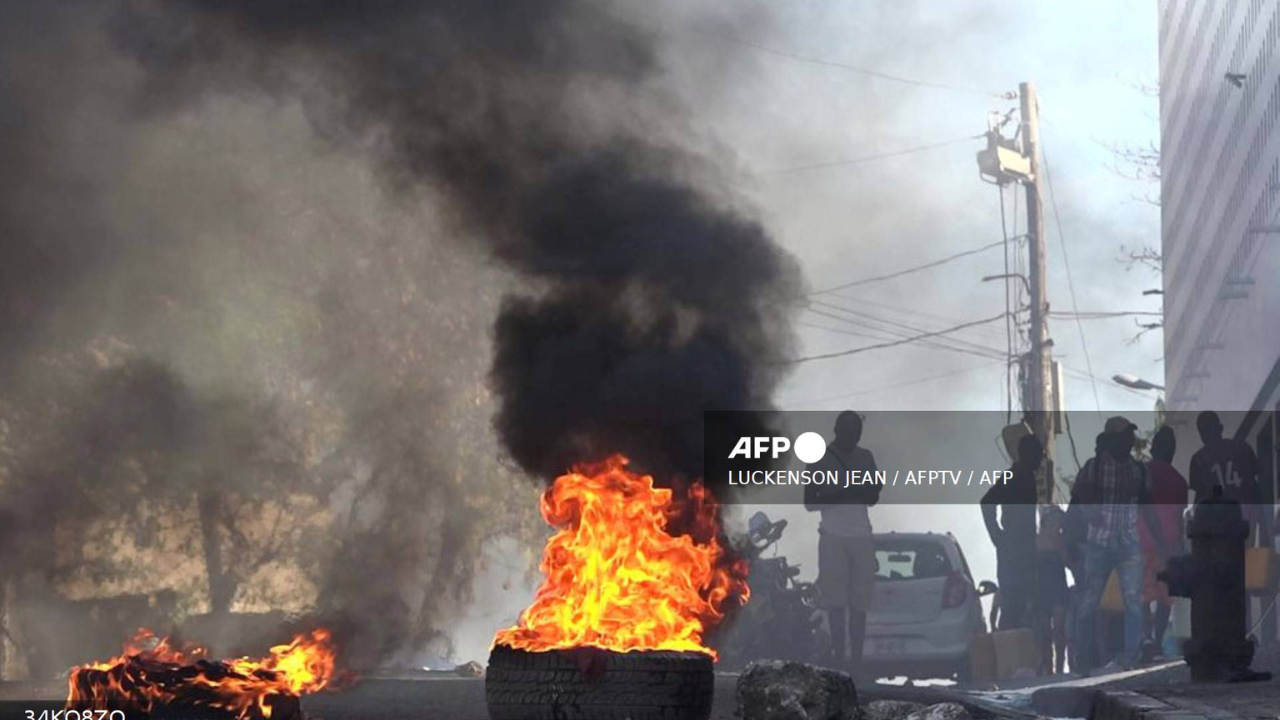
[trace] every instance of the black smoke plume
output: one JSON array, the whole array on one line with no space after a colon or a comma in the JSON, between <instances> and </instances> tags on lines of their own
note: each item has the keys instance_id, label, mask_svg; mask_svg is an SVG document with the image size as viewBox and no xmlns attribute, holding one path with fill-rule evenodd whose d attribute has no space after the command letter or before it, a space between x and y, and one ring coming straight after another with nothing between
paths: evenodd
<instances>
[{"instance_id":1,"label":"black smoke plume","mask_svg":"<svg viewBox=\"0 0 1280 720\"><path fill-rule=\"evenodd\" d=\"M121 39L153 73L151 99L164 105L185 94L250 83L267 92L301 91L289 81L295 72L317 72L323 96L309 98L315 123L339 141L370 143L390 180L441 195L471 238L537 283L532 293L508 297L496 322L492 380L502 402L495 422L500 438L523 468L550 477L577 461L624 451L648 469L691 476L701 474L701 411L767 408L791 344L785 320L798 287L796 267L757 222L728 203L696 155L619 121L601 127L582 96L639 90L658 70L650 37L610 15L603 5L572 0L445 2L289 2L187 0L175 3L134 5L117 23Z\"/></svg>"},{"instance_id":2,"label":"black smoke plume","mask_svg":"<svg viewBox=\"0 0 1280 720\"><path fill-rule=\"evenodd\" d=\"M496 306L489 383L496 394L495 435L523 470L548 479L574 463L621 451L661 478L701 474L701 411L766 408L792 349L788 318L800 284L794 263L738 200L662 85L658 40L600 4L569 0L139 0L32 2L0 6L0 458L1 512L14 517L76 504L63 518L88 526L116 510L95 495L136 485L136 454L155 460L143 475L168 497L182 498L234 474L247 489L227 502L244 504L253 483L294 482L368 476L341 521L351 527L316 581L319 606L373 637L369 654L383 657L438 635L440 612L463 595L489 514L470 503L479 448L458 448L478 434L450 414L457 383L488 349L466 323L415 322L414 310L468 318ZM262 223L224 198L208 202L202 173L222 160L217 150L174 149L175 158L200 158L186 173L168 168L151 135L198 138L205 113L237 104L303 114L318 168L328 153L371 159L379 187L401 208L428 208L435 222L518 278L500 302L493 300L498 272L454 271L431 242L441 228L423 229L417 243L333 229L342 241L292 237L293 220ZM254 340L280 357L248 358L198 328L224 329L245 315L274 314L276 293L302 308L278 322L286 339ZM3 537L27 552L4 558L3 575L46 569L46 524L36 534ZM248 179L244 206L284 201L300 179ZM306 397L307 412L260 402L259 395ZM249 371L274 361L271 388L254 385ZM153 207L148 193L184 200L179 208ZM335 449L318 469L307 453L316 445ZM420 273L384 295L376 283ZM109 483L94 483L101 466L114 468ZM431 347L436 323L452 331ZM163 188L147 186L157 164ZM271 441L242 453L252 437ZM327 501L328 486L305 491ZM422 381L439 367L440 384ZM322 548L301 535L298 546ZM313 414L327 426L307 428Z\"/></svg>"}]
</instances>

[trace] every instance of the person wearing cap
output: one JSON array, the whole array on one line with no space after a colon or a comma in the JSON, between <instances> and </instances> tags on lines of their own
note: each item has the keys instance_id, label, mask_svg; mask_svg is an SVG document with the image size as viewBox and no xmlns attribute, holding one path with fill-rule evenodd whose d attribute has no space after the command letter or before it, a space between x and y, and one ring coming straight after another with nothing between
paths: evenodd
<instances>
[{"instance_id":1,"label":"person wearing cap","mask_svg":"<svg viewBox=\"0 0 1280 720\"><path fill-rule=\"evenodd\" d=\"M1068 661L1073 672L1086 664L1082 662L1078 643L1080 607L1084 583L1084 552L1092 506L1082 502L1071 502L1063 518L1063 551L1064 560L1073 580L1069 588L1066 623L1066 635ZM1095 436L1094 458L1100 458L1107 453L1108 435L1103 431Z\"/></svg>"},{"instance_id":2,"label":"person wearing cap","mask_svg":"<svg viewBox=\"0 0 1280 720\"><path fill-rule=\"evenodd\" d=\"M1098 609L1111 573L1117 572L1124 603L1124 651L1108 665L1107 671L1137 665L1144 630L1142 606L1143 557L1138 532L1138 513L1153 516L1148 475L1145 466L1132 456L1137 427L1122 415L1107 419L1104 428L1104 452L1086 462L1077 476L1071 499L1072 505L1081 505L1087 518L1087 530L1083 548L1083 587L1076 623L1078 658L1082 666L1074 670L1085 675L1097 664L1094 655ZM1148 517L1151 526L1158 524L1153 517Z\"/></svg>"}]
</instances>

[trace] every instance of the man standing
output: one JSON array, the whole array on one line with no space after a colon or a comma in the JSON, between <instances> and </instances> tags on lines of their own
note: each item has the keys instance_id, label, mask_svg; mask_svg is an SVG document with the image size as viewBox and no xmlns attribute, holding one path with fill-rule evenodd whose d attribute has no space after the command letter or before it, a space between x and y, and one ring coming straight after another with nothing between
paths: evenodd
<instances>
[{"instance_id":1,"label":"man standing","mask_svg":"<svg viewBox=\"0 0 1280 720\"><path fill-rule=\"evenodd\" d=\"M1065 548L1064 536L1065 512L1056 504L1050 503L1040 507L1040 526L1036 537L1037 555L1037 574L1036 621L1038 642L1041 649L1042 674L1051 675L1066 672L1067 631L1066 622L1070 595L1066 579Z\"/></svg>"},{"instance_id":2,"label":"man standing","mask_svg":"<svg viewBox=\"0 0 1280 720\"><path fill-rule=\"evenodd\" d=\"M988 533L997 551L997 578L1001 592L1000 630L1029 627L1036 588L1036 509L1037 495L1035 474L1043 459L1043 446L1035 436L1029 434L1019 439L1017 457L1011 468L1012 476L1007 484L995 485L981 499L981 510ZM997 522L997 509L1001 511Z\"/></svg>"},{"instance_id":3,"label":"man standing","mask_svg":"<svg viewBox=\"0 0 1280 720\"><path fill-rule=\"evenodd\" d=\"M1156 651L1161 651L1171 612L1171 602L1166 584L1157 580L1157 575L1164 570L1171 553L1179 553L1184 533L1182 515L1188 503L1188 482L1171 464L1176 451L1176 437L1171 427L1162 426L1152 439L1151 448L1152 460L1146 464L1151 485L1151 500L1157 525L1152 527L1145 514L1139 518L1139 530L1144 559L1143 605L1145 635L1154 642ZM1154 602L1156 609L1153 616L1149 605Z\"/></svg>"},{"instance_id":4,"label":"man standing","mask_svg":"<svg viewBox=\"0 0 1280 720\"><path fill-rule=\"evenodd\" d=\"M820 605L828 614L832 640L833 665L856 675L860 672L867 618L875 582L876 564L868 507L878 502L881 486L873 484L844 487L808 485L805 489L805 506L808 511L820 511L817 588ZM845 471L875 472L876 466L872 453L859 445L863 428L862 416L848 410L838 414L834 427L834 439L821 460L808 466L810 470L835 470L845 477Z\"/></svg>"},{"instance_id":5,"label":"man standing","mask_svg":"<svg viewBox=\"0 0 1280 720\"><path fill-rule=\"evenodd\" d=\"M1196 426L1204 446L1193 455L1190 466L1190 488L1195 491L1197 502L1213 496L1215 487L1221 487L1223 497L1240 502L1245 519L1249 521L1252 532L1261 529L1263 536L1261 546L1270 548L1270 512L1263 512L1261 491L1258 482L1258 462L1251 446L1242 440L1223 437L1223 426L1218 415L1212 411L1203 411L1197 417Z\"/></svg>"},{"instance_id":6,"label":"man standing","mask_svg":"<svg viewBox=\"0 0 1280 720\"><path fill-rule=\"evenodd\" d=\"M1124 652L1105 670L1115 670L1136 665L1143 631L1141 596L1143 573L1142 555L1137 530L1139 512L1151 514L1146 468L1132 456L1136 427L1124 417L1116 416L1105 421L1104 452L1086 462L1079 472L1072 493L1072 504L1085 506L1088 523L1083 549L1084 581L1076 623L1079 670L1084 675L1095 666L1096 626L1098 609L1110 575L1114 570L1118 575L1124 602Z\"/></svg>"}]
</instances>

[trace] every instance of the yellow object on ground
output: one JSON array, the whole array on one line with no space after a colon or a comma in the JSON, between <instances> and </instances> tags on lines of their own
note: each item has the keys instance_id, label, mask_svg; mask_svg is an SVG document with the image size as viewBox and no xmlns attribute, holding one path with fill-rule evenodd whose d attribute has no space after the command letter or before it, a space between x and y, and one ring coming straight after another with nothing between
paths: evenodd
<instances>
[{"instance_id":1,"label":"yellow object on ground","mask_svg":"<svg viewBox=\"0 0 1280 720\"><path fill-rule=\"evenodd\" d=\"M1019 671L1028 672L1033 676L1037 674L1040 661L1040 657L1031 629L1022 629L1002 631L993 634L996 658L996 669L997 679L1004 680L1013 678Z\"/></svg>"},{"instance_id":2,"label":"yellow object on ground","mask_svg":"<svg viewBox=\"0 0 1280 720\"><path fill-rule=\"evenodd\" d=\"M1119 579L1117 572L1113 570L1108 579L1099 607L1100 611L1111 612L1123 612L1124 608L1124 601Z\"/></svg>"},{"instance_id":3,"label":"yellow object on ground","mask_svg":"<svg viewBox=\"0 0 1280 720\"><path fill-rule=\"evenodd\" d=\"M972 681L979 683L991 682L997 679L996 673L997 669L995 644L991 633L984 633L972 636L969 643L969 655L970 673Z\"/></svg>"},{"instance_id":4,"label":"yellow object on ground","mask_svg":"<svg viewBox=\"0 0 1280 720\"><path fill-rule=\"evenodd\" d=\"M969 641L969 658L971 678L977 683L1011 679L1021 671L1033 673L1038 671L1040 656L1031 629L1015 629L975 635Z\"/></svg>"},{"instance_id":5,"label":"yellow object on ground","mask_svg":"<svg viewBox=\"0 0 1280 720\"><path fill-rule=\"evenodd\" d=\"M1275 562L1275 554L1270 548L1260 547L1246 548L1245 559L1246 589L1251 590L1264 590L1269 589Z\"/></svg>"}]
</instances>

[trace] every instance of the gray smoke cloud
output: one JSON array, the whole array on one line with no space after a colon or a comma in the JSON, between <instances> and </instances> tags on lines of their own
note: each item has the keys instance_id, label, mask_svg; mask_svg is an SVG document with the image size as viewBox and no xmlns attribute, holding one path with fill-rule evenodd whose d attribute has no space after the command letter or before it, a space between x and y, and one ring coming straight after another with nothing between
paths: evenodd
<instances>
[{"instance_id":1,"label":"gray smoke cloud","mask_svg":"<svg viewBox=\"0 0 1280 720\"><path fill-rule=\"evenodd\" d=\"M134 5L119 22L121 40L151 73L149 98L165 105L184 94L244 82L264 92L295 92L299 66L311 79L310 117L338 142L369 142L394 183L438 193L463 225L466 236L537 283L535 293L506 298L495 327L494 385L501 400L496 424L500 438L523 468L548 477L583 459L621 450L659 471L695 475L701 470L700 414L704 408L766 408L790 347L785 319L799 288L797 269L757 222L702 186L712 180L697 156L635 127L616 126L594 105L597 95L625 96L653 73L655 61L648 37L593 4L563 0L521 3L372 3L355 8L347 3L179 3L186 13Z\"/></svg>"},{"instance_id":2,"label":"gray smoke cloud","mask_svg":"<svg viewBox=\"0 0 1280 720\"><path fill-rule=\"evenodd\" d=\"M328 524L297 528L282 549L308 547L317 606L367 658L380 659L439 637L443 614L464 597L484 538L512 525L494 520L495 506L528 525L535 496L495 462L490 430L522 471L548 478L573 462L625 451L644 469L690 476L700 471L702 409L766 408L791 352L788 308L801 289L797 268L723 182L654 80L661 72L648 30L618 20L598 5L564 0L528 2L146 2L13 4L1 11L5 82L0 87L0 254L0 369L6 388L4 511L16 515L77 504L85 529L118 511L100 493L195 503L224 547L253 546L263 521L243 506L312 502ZM11 575L56 574L56 564L35 552L6 555ZM226 579L231 606L256 575ZM34 531L12 541L39 549ZM218 561L224 575L246 558ZM234 505L249 519L223 518Z\"/></svg>"}]
</instances>

